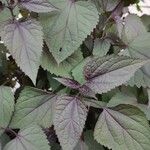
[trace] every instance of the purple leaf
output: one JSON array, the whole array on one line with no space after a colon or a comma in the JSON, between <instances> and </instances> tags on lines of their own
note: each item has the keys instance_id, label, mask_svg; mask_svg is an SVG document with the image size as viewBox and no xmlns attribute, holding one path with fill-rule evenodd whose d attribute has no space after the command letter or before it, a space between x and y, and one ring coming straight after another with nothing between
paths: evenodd
<instances>
[{"instance_id":1,"label":"purple leaf","mask_svg":"<svg viewBox=\"0 0 150 150\"><path fill-rule=\"evenodd\" d=\"M79 91L82 95L91 97L95 98L95 94L90 88L85 85L82 85L76 81L72 79L66 78L55 78L55 79L64 85L72 89L76 89L79 90Z\"/></svg>"},{"instance_id":2,"label":"purple leaf","mask_svg":"<svg viewBox=\"0 0 150 150\"><path fill-rule=\"evenodd\" d=\"M54 124L55 129L61 145L63 149L64 150L73 150L74 146L75 147L79 140L83 130L87 115L87 109L85 105L80 99L76 97L72 97L64 95L65 96L60 96L58 97L55 105Z\"/></svg>"},{"instance_id":3,"label":"purple leaf","mask_svg":"<svg viewBox=\"0 0 150 150\"><path fill-rule=\"evenodd\" d=\"M72 89L78 89L81 85L76 81L72 79L66 78L62 78L64 77L60 78L53 78L55 79L59 82L68 87Z\"/></svg>"},{"instance_id":4,"label":"purple leaf","mask_svg":"<svg viewBox=\"0 0 150 150\"><path fill-rule=\"evenodd\" d=\"M100 57L96 57L89 61L84 68L84 75L87 81L87 82L84 84L95 92L100 94L103 93L107 92L112 89L127 82L134 74L136 71L146 63L149 61L140 60L122 56L116 56L113 55L113 56Z\"/></svg>"},{"instance_id":5,"label":"purple leaf","mask_svg":"<svg viewBox=\"0 0 150 150\"><path fill-rule=\"evenodd\" d=\"M95 92L90 89L90 88L85 85L81 86L79 89L80 93L84 95L85 96L96 98L95 96Z\"/></svg>"},{"instance_id":6,"label":"purple leaf","mask_svg":"<svg viewBox=\"0 0 150 150\"><path fill-rule=\"evenodd\" d=\"M30 11L36 12L39 13L50 12L56 10L56 9L53 5L48 2L48 0L21 0L20 5L25 8L29 10Z\"/></svg>"},{"instance_id":7,"label":"purple leaf","mask_svg":"<svg viewBox=\"0 0 150 150\"><path fill-rule=\"evenodd\" d=\"M43 36L42 28L39 23L40 22L38 22L34 20L27 20L29 21L22 22L16 21L12 22L8 22L2 25L2 28L0 28L0 33L1 39L7 47L13 57L18 65L26 75L28 75L32 80L34 84L36 82L36 78L40 62L41 52L42 54Z\"/></svg>"}]
</instances>

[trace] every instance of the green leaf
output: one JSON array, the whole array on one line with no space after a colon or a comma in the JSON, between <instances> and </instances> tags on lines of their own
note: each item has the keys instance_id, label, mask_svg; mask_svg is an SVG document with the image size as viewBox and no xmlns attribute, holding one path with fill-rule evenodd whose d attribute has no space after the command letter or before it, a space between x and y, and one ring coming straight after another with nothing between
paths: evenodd
<instances>
[{"instance_id":1,"label":"green leaf","mask_svg":"<svg viewBox=\"0 0 150 150\"><path fill-rule=\"evenodd\" d=\"M84 135L84 140L87 145L89 150L104 150L103 146L96 142L98 141L95 141L93 135L93 131L89 130L85 132Z\"/></svg>"},{"instance_id":2,"label":"green leaf","mask_svg":"<svg viewBox=\"0 0 150 150\"><path fill-rule=\"evenodd\" d=\"M12 17L8 8L4 8L3 10L0 10L0 23L4 23L3 22L8 20L12 18Z\"/></svg>"},{"instance_id":3,"label":"green leaf","mask_svg":"<svg viewBox=\"0 0 150 150\"><path fill-rule=\"evenodd\" d=\"M150 33L147 32L145 27L139 17L135 15L129 15L125 20L124 33L125 33L124 37L122 37L127 46L127 49L123 52L121 53L124 55L132 56L133 58L148 59L150 58L149 50L150 46L150 42L149 41L150 37ZM129 82L129 85L132 86L136 85L138 87L142 87L140 86L146 87L150 87L150 64L146 64L139 70L135 73L134 78L133 76Z\"/></svg>"},{"instance_id":4,"label":"green leaf","mask_svg":"<svg viewBox=\"0 0 150 150\"><path fill-rule=\"evenodd\" d=\"M105 108L99 118L95 128L94 135L95 139L101 144L113 150L149 150L150 144L150 130L148 122L146 119L145 115L137 108L129 105L120 105L116 107L111 109L107 108Z\"/></svg>"},{"instance_id":5,"label":"green leaf","mask_svg":"<svg viewBox=\"0 0 150 150\"><path fill-rule=\"evenodd\" d=\"M138 69L144 65L147 61L142 60L138 59L133 59L129 57L123 57L111 55L112 56L100 57L94 57L88 62L84 68L84 75L87 81L87 82L84 84L95 92L101 94L109 91L114 88L127 82L134 74Z\"/></svg>"},{"instance_id":6,"label":"green leaf","mask_svg":"<svg viewBox=\"0 0 150 150\"><path fill-rule=\"evenodd\" d=\"M93 55L97 56L101 56L101 57L106 55L109 50L111 45L109 40L105 39L95 39L94 44Z\"/></svg>"},{"instance_id":7,"label":"green leaf","mask_svg":"<svg viewBox=\"0 0 150 150\"><path fill-rule=\"evenodd\" d=\"M127 93L123 92L117 92L119 93L115 93L117 94L113 96L107 105L107 107L114 107L120 104L127 104L136 105L137 104L137 100L135 96L132 94Z\"/></svg>"},{"instance_id":8,"label":"green leaf","mask_svg":"<svg viewBox=\"0 0 150 150\"><path fill-rule=\"evenodd\" d=\"M44 91L30 87L26 87L21 93L18 99L16 104L15 109L14 117L12 118L11 127L14 128L22 128L28 126L29 124L33 124L36 123L41 126L44 127L50 127L52 124L53 106L53 104L55 100L56 99L54 94Z\"/></svg>"},{"instance_id":9,"label":"green leaf","mask_svg":"<svg viewBox=\"0 0 150 150\"><path fill-rule=\"evenodd\" d=\"M81 84L85 83L86 81L83 73L84 69L84 66L87 65L85 64L91 60L91 59L92 58L88 57L86 58L82 61L73 69L72 69L71 73L72 71L72 75L76 81L77 81Z\"/></svg>"},{"instance_id":10,"label":"green leaf","mask_svg":"<svg viewBox=\"0 0 150 150\"><path fill-rule=\"evenodd\" d=\"M42 51L43 39L43 35L42 28L38 22L34 20L28 20L24 22L16 21L12 22L8 22L2 25L2 28L0 28L0 33L1 39L7 47L13 57L20 68L30 77L34 84L35 84L38 70L40 63L40 58Z\"/></svg>"},{"instance_id":11,"label":"green leaf","mask_svg":"<svg viewBox=\"0 0 150 150\"><path fill-rule=\"evenodd\" d=\"M128 15L125 19L124 32L127 42L131 42L133 40L137 37L141 35L142 34L147 32L145 27L140 18L136 15L130 14L132 15Z\"/></svg>"},{"instance_id":12,"label":"green leaf","mask_svg":"<svg viewBox=\"0 0 150 150\"><path fill-rule=\"evenodd\" d=\"M7 144L4 148L4 150L50 150L50 145L49 147L48 142L46 138L46 137L40 127L36 126L31 126L29 127L24 129L20 131L19 130L18 136Z\"/></svg>"},{"instance_id":13,"label":"green leaf","mask_svg":"<svg viewBox=\"0 0 150 150\"><path fill-rule=\"evenodd\" d=\"M150 55L149 51L150 45L149 38L150 40L150 33L143 33L145 34L141 34L137 37L130 43L129 43L127 51L129 52L129 55L135 58L143 59L147 60L145 59L150 59ZM150 63L146 64L137 72L136 72L134 77L133 77L129 83L131 86L136 85L139 87L141 86L146 87L150 87Z\"/></svg>"},{"instance_id":14,"label":"green leaf","mask_svg":"<svg viewBox=\"0 0 150 150\"><path fill-rule=\"evenodd\" d=\"M14 110L14 96L12 92L10 87L2 86L0 86L0 134L2 134L5 129L9 124L11 120L12 115Z\"/></svg>"},{"instance_id":15,"label":"green leaf","mask_svg":"<svg viewBox=\"0 0 150 150\"><path fill-rule=\"evenodd\" d=\"M83 59L82 54L80 50L78 50L70 56L65 60L58 65L57 63L51 54L48 50L44 50L43 53L42 57L41 58L41 66L48 71L53 74L53 73L58 76L61 75L59 76L71 77L71 70Z\"/></svg>"},{"instance_id":16,"label":"green leaf","mask_svg":"<svg viewBox=\"0 0 150 150\"><path fill-rule=\"evenodd\" d=\"M56 15L49 14L51 15L41 15L40 20L43 26L45 35L45 39L48 46L58 64L60 63L76 51L85 39L93 30L93 28L95 28L99 18L98 13L95 7L92 3L88 2L81 1L75 2L66 0L62 0L60 6L59 4L61 11L55 14ZM55 1L54 4L52 3L54 5L55 5Z\"/></svg>"},{"instance_id":17,"label":"green leaf","mask_svg":"<svg viewBox=\"0 0 150 150\"><path fill-rule=\"evenodd\" d=\"M148 15L143 15L141 18L141 19L143 23L147 29L148 32L150 32L150 16Z\"/></svg>"},{"instance_id":18,"label":"green leaf","mask_svg":"<svg viewBox=\"0 0 150 150\"><path fill-rule=\"evenodd\" d=\"M89 150L88 147L85 142L84 142L80 140L76 146L73 150Z\"/></svg>"},{"instance_id":19,"label":"green leaf","mask_svg":"<svg viewBox=\"0 0 150 150\"><path fill-rule=\"evenodd\" d=\"M84 103L77 97L73 97L65 95L61 95L63 96L58 96L57 99L55 106L54 123L54 127L59 140L63 150L73 150L76 145L78 142L82 133L85 123L87 115L87 109Z\"/></svg>"}]
</instances>

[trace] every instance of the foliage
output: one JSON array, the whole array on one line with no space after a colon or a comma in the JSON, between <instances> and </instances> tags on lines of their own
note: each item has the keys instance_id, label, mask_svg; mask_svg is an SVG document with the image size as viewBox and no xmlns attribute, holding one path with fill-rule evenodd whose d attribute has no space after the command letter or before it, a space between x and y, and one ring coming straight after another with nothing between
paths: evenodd
<instances>
[{"instance_id":1,"label":"foliage","mask_svg":"<svg viewBox=\"0 0 150 150\"><path fill-rule=\"evenodd\" d=\"M33 0L0 0L0 101L0 150L86 150L150 150L150 129L149 125L150 117L150 33L150 16L144 15L141 17L126 11L129 5L135 4L140 11L137 0Z\"/></svg>"}]
</instances>

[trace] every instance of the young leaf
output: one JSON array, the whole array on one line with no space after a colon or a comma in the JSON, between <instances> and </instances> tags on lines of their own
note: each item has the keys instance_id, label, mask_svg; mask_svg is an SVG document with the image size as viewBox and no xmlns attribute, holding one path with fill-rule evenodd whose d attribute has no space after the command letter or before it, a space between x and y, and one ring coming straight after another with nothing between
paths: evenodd
<instances>
[{"instance_id":1,"label":"young leaf","mask_svg":"<svg viewBox=\"0 0 150 150\"><path fill-rule=\"evenodd\" d=\"M2 28L0 28L0 33L1 39L7 47L11 54L15 59L17 63L24 72L32 79L33 83L37 82L36 81L37 72L38 72L40 58L42 50L43 38L42 28L38 22L34 20L27 20L29 21L22 22L16 21L12 22L8 22L2 26L4 27Z\"/></svg>"},{"instance_id":2,"label":"young leaf","mask_svg":"<svg viewBox=\"0 0 150 150\"><path fill-rule=\"evenodd\" d=\"M100 94L103 93L107 92L112 89L128 81L140 67L142 67L147 61L137 59L133 59L128 57L121 56L123 57L112 55L114 56L108 56L100 58L101 57L96 57L87 63L84 69L84 74L87 81L87 82L84 84L95 92Z\"/></svg>"},{"instance_id":3,"label":"young leaf","mask_svg":"<svg viewBox=\"0 0 150 150\"><path fill-rule=\"evenodd\" d=\"M147 121L145 116L138 108L128 105L120 105L112 109L106 108L105 108L99 118L95 128L94 135L95 139L101 144L113 150L140 150L149 150L150 144L150 131L148 121Z\"/></svg>"},{"instance_id":4,"label":"young leaf","mask_svg":"<svg viewBox=\"0 0 150 150\"><path fill-rule=\"evenodd\" d=\"M50 12L56 10L56 8L52 5L51 4L48 0L20 0L19 4L23 7L29 10L29 11L38 12L36 13Z\"/></svg>"},{"instance_id":5,"label":"young leaf","mask_svg":"<svg viewBox=\"0 0 150 150\"><path fill-rule=\"evenodd\" d=\"M42 130L38 126L34 125L35 126L31 126L20 131L19 132L16 138L9 142L4 148L4 150L50 150L50 148L48 144L48 142L45 135L44 134Z\"/></svg>"},{"instance_id":6,"label":"young leaf","mask_svg":"<svg viewBox=\"0 0 150 150\"><path fill-rule=\"evenodd\" d=\"M82 101L78 98L76 97L72 97L64 95L65 96L61 96L57 97L57 100L55 105L54 124L55 129L61 145L63 149L64 150L73 150L74 146L75 147L79 140L83 130L87 115L87 111L86 107Z\"/></svg>"},{"instance_id":7,"label":"young leaf","mask_svg":"<svg viewBox=\"0 0 150 150\"><path fill-rule=\"evenodd\" d=\"M14 110L14 96L12 92L10 87L2 86L0 86L0 134L2 134L5 129L9 124L11 120L12 115Z\"/></svg>"},{"instance_id":8,"label":"young leaf","mask_svg":"<svg viewBox=\"0 0 150 150\"><path fill-rule=\"evenodd\" d=\"M81 1L75 2L73 1L63 0L61 6L62 7L60 12L53 16L51 13L48 17L48 15L41 15L40 19L44 29L45 37L46 42L49 48L57 62L58 63L60 63L72 54L76 50L77 50L87 36L88 35L92 32L93 28L95 28L99 18L98 13L95 7L91 2L85 1Z\"/></svg>"},{"instance_id":9,"label":"young leaf","mask_svg":"<svg viewBox=\"0 0 150 150\"><path fill-rule=\"evenodd\" d=\"M15 109L14 117L12 118L11 127L14 128L22 128L27 126L30 124L36 123L41 126L44 127L50 127L52 124L53 106L53 104L55 100L56 99L54 94L48 93L48 92L37 89L30 87L26 87L21 93L18 99L16 104Z\"/></svg>"},{"instance_id":10,"label":"young leaf","mask_svg":"<svg viewBox=\"0 0 150 150\"><path fill-rule=\"evenodd\" d=\"M70 56L65 60L58 65L51 53L47 50L44 50L41 58L41 66L46 70L53 74L53 73L58 76L58 75L67 77L71 77L71 70L83 59L82 54L80 50L78 50Z\"/></svg>"}]
</instances>

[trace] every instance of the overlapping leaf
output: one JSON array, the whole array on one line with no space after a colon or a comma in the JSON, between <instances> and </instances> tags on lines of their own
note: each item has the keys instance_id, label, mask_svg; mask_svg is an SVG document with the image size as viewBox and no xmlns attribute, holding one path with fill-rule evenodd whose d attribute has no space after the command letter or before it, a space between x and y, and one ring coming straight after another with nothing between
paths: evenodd
<instances>
[{"instance_id":1,"label":"overlapping leaf","mask_svg":"<svg viewBox=\"0 0 150 150\"><path fill-rule=\"evenodd\" d=\"M32 80L34 84L36 82L36 78L40 62L39 63L42 50L43 37L42 28L38 22L34 20L27 20L29 21L21 22L17 21L13 22L9 22L3 25L1 29L0 27L0 35L2 40L7 47L13 57L16 61L18 65Z\"/></svg>"},{"instance_id":2,"label":"overlapping leaf","mask_svg":"<svg viewBox=\"0 0 150 150\"><path fill-rule=\"evenodd\" d=\"M52 124L53 108L53 104L55 100L55 95L54 95L50 93L33 88L29 87L26 87L21 93L18 99L16 104L14 116L11 123L11 127L16 128L22 128L27 126L30 124L36 123L41 126L44 127L50 127Z\"/></svg>"},{"instance_id":3,"label":"overlapping leaf","mask_svg":"<svg viewBox=\"0 0 150 150\"><path fill-rule=\"evenodd\" d=\"M145 61L137 59L133 59L128 57L121 56L116 56L112 55L114 56L98 57L96 57L90 60L86 65L84 69L84 75L87 81L85 84L85 85L93 90L93 91L101 94L102 93L108 92L110 90L120 85L121 85L129 80L139 68L143 66L147 61Z\"/></svg>"},{"instance_id":4,"label":"overlapping leaf","mask_svg":"<svg viewBox=\"0 0 150 150\"><path fill-rule=\"evenodd\" d=\"M147 121L145 116L138 108L128 105L120 105L112 109L107 108L105 109L104 110L100 116L96 125L95 130L94 136L97 141L101 144L113 150L122 150L120 149L127 150L149 150L150 144L150 131L148 121Z\"/></svg>"},{"instance_id":5,"label":"overlapping leaf","mask_svg":"<svg viewBox=\"0 0 150 150\"><path fill-rule=\"evenodd\" d=\"M93 28L95 28L98 21L98 13L95 7L92 3L85 1L87 2L81 1L76 2L72 1L64 0L59 4L56 0L55 2L52 0L52 4L53 4L57 6L61 9L60 12L54 14L46 15L41 15L41 23L43 24L46 42L49 48L57 62L58 63L60 63L68 57L76 50L77 50L87 36L88 35L93 31Z\"/></svg>"},{"instance_id":6,"label":"overlapping leaf","mask_svg":"<svg viewBox=\"0 0 150 150\"><path fill-rule=\"evenodd\" d=\"M14 97L10 87L0 86L0 135L5 129L9 125L14 109Z\"/></svg>"},{"instance_id":7,"label":"overlapping leaf","mask_svg":"<svg viewBox=\"0 0 150 150\"><path fill-rule=\"evenodd\" d=\"M80 99L76 97L72 97L64 95L58 97L55 106L54 124L56 132L63 150L73 150L74 146L75 147L79 140L83 130L87 114L87 110L85 105L84 104Z\"/></svg>"},{"instance_id":8,"label":"overlapping leaf","mask_svg":"<svg viewBox=\"0 0 150 150\"><path fill-rule=\"evenodd\" d=\"M19 132L16 138L9 142L4 148L4 150L50 150L50 145L49 147L48 142L46 138L46 137L43 132L39 127L34 125L35 126L31 126L20 131Z\"/></svg>"},{"instance_id":9,"label":"overlapping leaf","mask_svg":"<svg viewBox=\"0 0 150 150\"><path fill-rule=\"evenodd\" d=\"M53 73L58 76L58 75L67 77L71 77L71 70L83 59L82 54L79 50L74 53L65 60L58 65L51 53L47 50L44 50L41 58L41 65L43 68L51 73Z\"/></svg>"}]
</instances>

